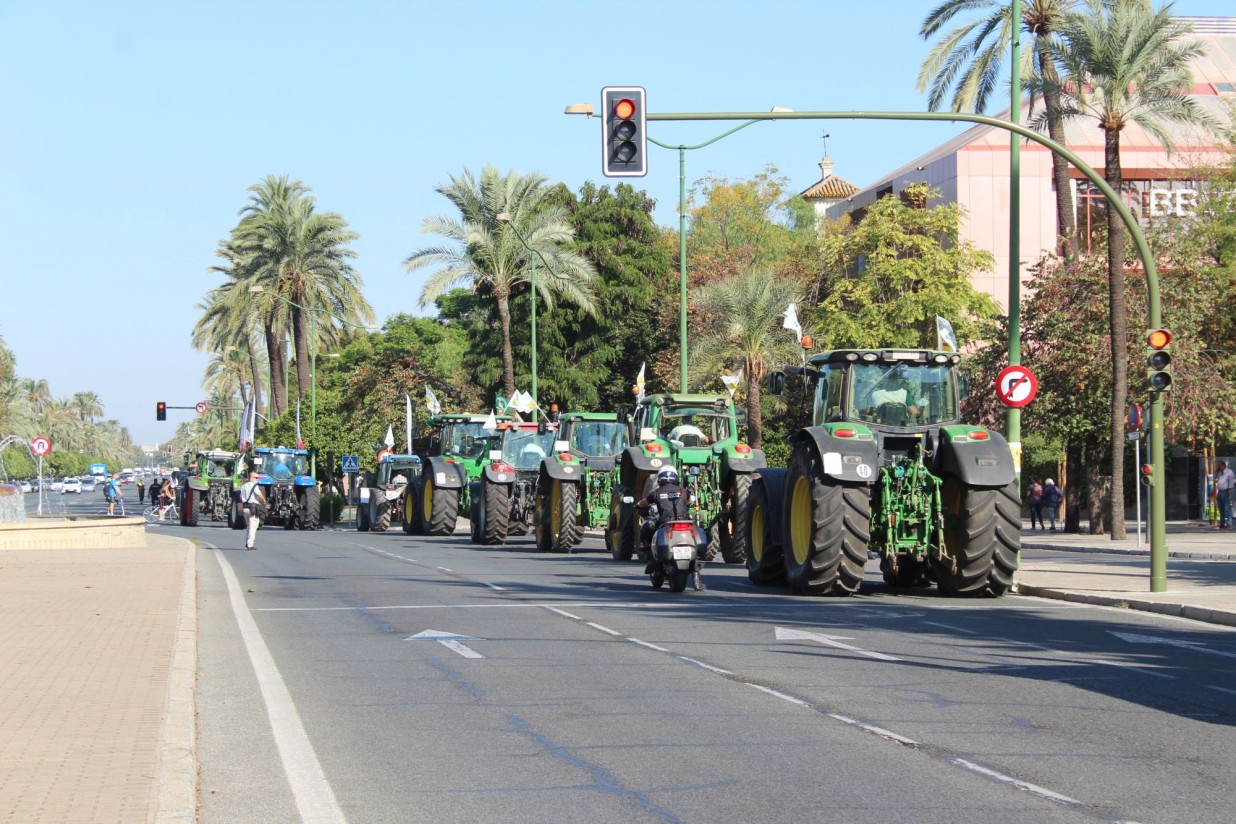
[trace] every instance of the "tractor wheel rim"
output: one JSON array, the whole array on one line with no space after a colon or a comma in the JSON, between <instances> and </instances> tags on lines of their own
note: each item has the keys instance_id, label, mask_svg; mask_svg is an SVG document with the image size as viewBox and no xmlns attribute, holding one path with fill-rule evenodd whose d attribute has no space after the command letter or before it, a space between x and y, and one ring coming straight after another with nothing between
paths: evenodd
<instances>
[{"instance_id":1,"label":"tractor wheel rim","mask_svg":"<svg viewBox=\"0 0 1236 824\"><path fill-rule=\"evenodd\" d=\"M427 520L431 518L432 514L433 490L433 485L432 481L427 481L424 487L422 507L423 505L423 511Z\"/></svg>"},{"instance_id":2,"label":"tractor wheel rim","mask_svg":"<svg viewBox=\"0 0 1236 824\"><path fill-rule=\"evenodd\" d=\"M560 482L554 482L552 485L551 498L550 529L550 537L555 541L560 537L562 526L562 520L561 503L562 499Z\"/></svg>"},{"instance_id":3,"label":"tractor wheel rim","mask_svg":"<svg viewBox=\"0 0 1236 824\"><path fill-rule=\"evenodd\" d=\"M749 548L754 561L762 560L764 545L764 512L761 506L752 507L750 522Z\"/></svg>"},{"instance_id":4,"label":"tractor wheel rim","mask_svg":"<svg viewBox=\"0 0 1236 824\"><path fill-rule=\"evenodd\" d=\"M796 479L791 497L790 520L790 532L791 546L796 563L801 565L808 561L812 521L812 505L810 483L804 475Z\"/></svg>"}]
</instances>

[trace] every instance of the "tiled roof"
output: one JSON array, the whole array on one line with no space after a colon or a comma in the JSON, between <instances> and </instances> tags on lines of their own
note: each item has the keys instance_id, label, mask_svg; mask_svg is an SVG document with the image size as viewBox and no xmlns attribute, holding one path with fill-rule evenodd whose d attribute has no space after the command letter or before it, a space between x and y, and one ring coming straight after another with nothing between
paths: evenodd
<instances>
[{"instance_id":1,"label":"tiled roof","mask_svg":"<svg viewBox=\"0 0 1236 824\"><path fill-rule=\"evenodd\" d=\"M830 175L802 192L800 196L806 200L821 199L838 199L847 197L859 191L857 186L834 175Z\"/></svg>"}]
</instances>

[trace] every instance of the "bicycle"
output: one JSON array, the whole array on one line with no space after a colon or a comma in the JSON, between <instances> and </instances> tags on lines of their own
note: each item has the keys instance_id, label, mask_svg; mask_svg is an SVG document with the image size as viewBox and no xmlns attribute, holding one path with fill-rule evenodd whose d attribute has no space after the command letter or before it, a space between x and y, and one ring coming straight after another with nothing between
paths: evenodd
<instances>
[{"instance_id":1,"label":"bicycle","mask_svg":"<svg viewBox=\"0 0 1236 824\"><path fill-rule=\"evenodd\" d=\"M147 523L179 523L179 511L174 501L170 501L166 506L161 508L158 504L146 508L143 512L143 516Z\"/></svg>"}]
</instances>

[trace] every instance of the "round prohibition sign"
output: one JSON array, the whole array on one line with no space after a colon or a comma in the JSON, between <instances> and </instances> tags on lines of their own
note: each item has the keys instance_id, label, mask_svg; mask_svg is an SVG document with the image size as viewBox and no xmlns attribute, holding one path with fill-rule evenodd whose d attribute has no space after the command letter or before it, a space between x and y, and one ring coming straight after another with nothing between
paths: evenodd
<instances>
[{"instance_id":1,"label":"round prohibition sign","mask_svg":"<svg viewBox=\"0 0 1236 824\"><path fill-rule=\"evenodd\" d=\"M203 401L199 402L195 405L195 412L200 415L205 413L208 408L207 402Z\"/></svg>"},{"instance_id":2,"label":"round prohibition sign","mask_svg":"<svg viewBox=\"0 0 1236 824\"><path fill-rule=\"evenodd\" d=\"M33 439L30 443L31 450L38 456L42 457L50 452L52 447L51 441L45 437L40 436Z\"/></svg>"},{"instance_id":3,"label":"round prohibition sign","mask_svg":"<svg viewBox=\"0 0 1236 824\"><path fill-rule=\"evenodd\" d=\"M1026 367L1018 365L1007 367L999 373L996 382L996 392L999 399L1005 406L1012 408L1021 408L1029 404L1036 397L1038 388L1037 380L1032 372Z\"/></svg>"}]
</instances>

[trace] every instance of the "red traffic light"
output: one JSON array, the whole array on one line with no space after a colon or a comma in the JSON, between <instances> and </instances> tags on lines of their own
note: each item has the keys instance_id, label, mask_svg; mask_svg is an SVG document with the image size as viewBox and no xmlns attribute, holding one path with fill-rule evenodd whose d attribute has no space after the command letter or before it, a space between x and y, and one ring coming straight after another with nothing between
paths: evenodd
<instances>
[{"instance_id":1,"label":"red traffic light","mask_svg":"<svg viewBox=\"0 0 1236 824\"><path fill-rule=\"evenodd\" d=\"M636 113L637 109L635 101L630 98L622 98L615 103L613 109L614 115L618 118L624 120L632 118Z\"/></svg>"},{"instance_id":2,"label":"red traffic light","mask_svg":"<svg viewBox=\"0 0 1236 824\"><path fill-rule=\"evenodd\" d=\"M1153 470L1153 466L1150 464L1143 464L1141 467L1141 473L1146 476L1152 475Z\"/></svg>"},{"instance_id":3,"label":"red traffic light","mask_svg":"<svg viewBox=\"0 0 1236 824\"><path fill-rule=\"evenodd\" d=\"M1157 329L1149 332L1147 338L1147 342L1150 347L1156 349L1162 349L1170 345L1173 339L1171 333L1163 329Z\"/></svg>"},{"instance_id":4,"label":"red traffic light","mask_svg":"<svg viewBox=\"0 0 1236 824\"><path fill-rule=\"evenodd\" d=\"M165 402L156 402L156 418L158 421L162 421L166 420L166 414L167 406Z\"/></svg>"}]
</instances>

